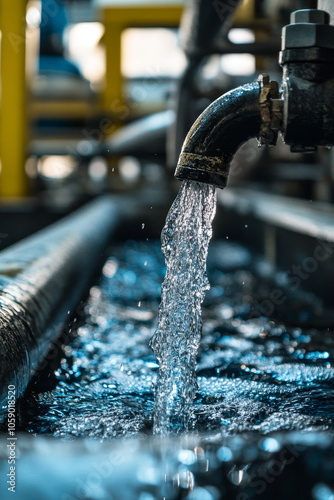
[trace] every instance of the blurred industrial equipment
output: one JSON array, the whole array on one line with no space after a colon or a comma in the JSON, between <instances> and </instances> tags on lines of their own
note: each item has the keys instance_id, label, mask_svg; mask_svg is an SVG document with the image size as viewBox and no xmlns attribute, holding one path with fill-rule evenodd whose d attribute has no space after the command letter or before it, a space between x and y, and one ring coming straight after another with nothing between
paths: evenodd
<instances>
[{"instance_id":1,"label":"blurred industrial equipment","mask_svg":"<svg viewBox=\"0 0 334 500\"><path fill-rule=\"evenodd\" d=\"M178 176L228 187L219 193L215 232L220 238L238 241L265 258L259 267L261 276L271 280L274 272L279 284L286 284L295 268L302 290L308 293L308 309L316 309L314 324L333 328L333 314L322 315L333 306L334 182L334 109L333 105L334 2L328 0L17 0L0 0L1 59L0 150L0 268L0 359L1 400L4 404L7 386L14 377L19 395L23 394L34 371L86 292L111 238L145 240L158 238L166 212L180 185L173 172L178 163ZM289 312L283 311L293 324L296 300L291 300ZM316 500L333 499L333 493L311 497ZM302 322L311 321L311 312L303 310ZM251 367L252 384L259 374ZM202 122L194 123L203 111ZM274 312L281 318L282 307ZM258 148L257 137L264 147ZM202 168L203 155L207 163Z\"/></svg>"},{"instance_id":2,"label":"blurred industrial equipment","mask_svg":"<svg viewBox=\"0 0 334 500\"><path fill-rule=\"evenodd\" d=\"M80 197L80 193L93 194L101 190L132 188L147 177L144 171L152 172L155 164L156 175L170 177L165 168L166 160L172 170L175 164L184 138L192 122L210 101L239 84L254 80L260 72L271 72L273 78L278 71L277 58L280 42L280 29L287 21L290 12L300 7L311 7L312 1L278 2L272 3L249 0L229 8L218 2L213 2L209 10L205 4L188 2L178 35L178 29L184 5L174 0L159 2L78 1L49 0L25 2L21 0L21 10L12 11L5 2L1 12L2 30L4 34L2 46L2 68L7 67L2 76L2 162L1 191L3 197L19 197L25 194L41 195L44 191L60 200ZM240 176L250 175L252 164L256 165L253 175L261 177L260 159L265 155L266 173L274 161L300 163L300 158L289 154L282 144L276 152L264 153L249 145L252 151ZM125 167L118 169L119 157L140 157L138 175L121 177ZM285 183L291 191L294 175L292 171ZM317 182L313 190L326 189ZM298 182L303 168L298 167ZM306 166L303 171L313 170Z\"/></svg>"}]
</instances>

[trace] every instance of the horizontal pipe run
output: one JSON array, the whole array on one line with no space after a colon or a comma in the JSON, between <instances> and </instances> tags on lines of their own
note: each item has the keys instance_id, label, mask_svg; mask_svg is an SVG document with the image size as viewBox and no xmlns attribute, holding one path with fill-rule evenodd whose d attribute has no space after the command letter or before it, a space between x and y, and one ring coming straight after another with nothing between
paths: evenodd
<instances>
[{"instance_id":1,"label":"horizontal pipe run","mask_svg":"<svg viewBox=\"0 0 334 500\"><path fill-rule=\"evenodd\" d=\"M132 155L137 156L153 156L157 153L165 153L166 147L166 139L167 129L175 122L175 115L173 111L167 110L134 121L126 125L115 132L105 141L101 147L100 154L107 156L117 155L122 156L128 156Z\"/></svg>"},{"instance_id":2,"label":"horizontal pipe run","mask_svg":"<svg viewBox=\"0 0 334 500\"><path fill-rule=\"evenodd\" d=\"M275 41L256 42L246 43L239 43L237 44L224 40L214 46L211 53L224 55L227 54L247 54L263 56L276 56L279 52L280 48L280 44Z\"/></svg>"},{"instance_id":3,"label":"horizontal pipe run","mask_svg":"<svg viewBox=\"0 0 334 500\"><path fill-rule=\"evenodd\" d=\"M290 324L296 324L295 308L300 306L295 292L308 293L312 312L297 320L300 327L303 320L308 329L314 326L318 328L333 329L334 321L333 307L334 287L334 212L333 205L328 203L289 197L258 190L253 188L230 188L218 193L218 202L224 210L220 225L220 229L224 235L243 243L259 254L264 254L272 269L281 271L272 275L275 280L268 289L268 300L282 308L278 309ZM262 269L268 278L268 267ZM284 293L280 293L283 287Z\"/></svg>"},{"instance_id":4,"label":"horizontal pipe run","mask_svg":"<svg viewBox=\"0 0 334 500\"><path fill-rule=\"evenodd\" d=\"M38 369L53 343L61 333L68 318L68 312L78 304L92 279L112 233L118 221L118 208L111 198L103 197L94 201L58 222L0 253L0 407L6 404L8 385L15 385L17 398L22 395L34 371ZM3 416L0 410L0 421Z\"/></svg>"}]
</instances>

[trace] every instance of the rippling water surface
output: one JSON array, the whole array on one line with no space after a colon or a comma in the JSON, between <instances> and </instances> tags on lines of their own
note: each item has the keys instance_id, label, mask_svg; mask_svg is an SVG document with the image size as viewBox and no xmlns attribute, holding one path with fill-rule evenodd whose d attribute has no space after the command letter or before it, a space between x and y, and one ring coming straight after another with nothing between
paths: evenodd
<instances>
[{"instance_id":1,"label":"rippling water surface","mask_svg":"<svg viewBox=\"0 0 334 500\"><path fill-rule=\"evenodd\" d=\"M203 311L203 334L198 357L197 376L198 390L190 407L189 429L195 432L213 432L221 436L246 435L250 432L263 435L284 430L333 431L334 414L334 334L326 327L312 328L313 309L320 307L312 296L298 295L287 303L289 310L293 309L293 322L284 323L284 309L276 311L279 321L260 316L256 306L270 291L272 286L267 279L259 279L258 272L268 275L265 264L252 256L247 249L226 241L213 241L210 247L208 261L208 272L211 288L206 295ZM153 426L154 391L159 368L148 342L156 330L161 283L165 274L164 262L159 242L129 242L113 247L103 269L101 280L91 290L85 309L85 318L78 318L73 343L65 347L61 363L49 377L48 391L33 387L24 406L21 429L34 433L42 433L69 439L84 436L96 437L102 440L151 434ZM302 327L306 317L308 326Z\"/></svg>"}]
</instances>

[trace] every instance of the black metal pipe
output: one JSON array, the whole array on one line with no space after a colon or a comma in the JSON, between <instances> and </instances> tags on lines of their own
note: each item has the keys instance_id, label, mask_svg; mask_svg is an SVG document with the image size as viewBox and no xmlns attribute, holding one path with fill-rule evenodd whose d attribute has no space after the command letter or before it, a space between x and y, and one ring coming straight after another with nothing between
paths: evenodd
<instances>
[{"instance_id":1,"label":"black metal pipe","mask_svg":"<svg viewBox=\"0 0 334 500\"><path fill-rule=\"evenodd\" d=\"M329 146L334 146L334 65L325 63L309 63L285 64L283 72L284 120L284 128L283 135L285 143L291 146L292 151L311 151L322 145ZM334 55L332 50L332 59Z\"/></svg>"},{"instance_id":2,"label":"black metal pipe","mask_svg":"<svg viewBox=\"0 0 334 500\"><path fill-rule=\"evenodd\" d=\"M186 179L211 184L221 188L226 187L230 164L235 153L242 144L251 138L259 136L262 122L259 101L261 89L259 81L239 87L225 94L211 104L197 119L190 130L184 142L175 173L175 177L182 180Z\"/></svg>"},{"instance_id":3,"label":"black metal pipe","mask_svg":"<svg viewBox=\"0 0 334 500\"><path fill-rule=\"evenodd\" d=\"M236 9L242 0L222 0L210 2L206 0L190 0L186 5L182 19L180 29L181 42L183 50L188 58L202 56L211 52L214 46L215 40L221 36L227 31L230 20Z\"/></svg>"},{"instance_id":4,"label":"black metal pipe","mask_svg":"<svg viewBox=\"0 0 334 500\"><path fill-rule=\"evenodd\" d=\"M166 139L167 129L175 122L175 113L171 110L167 110L134 121L126 125L115 132L103 143L100 153L107 156L117 155L122 156L153 156L157 154L166 155Z\"/></svg>"},{"instance_id":5,"label":"black metal pipe","mask_svg":"<svg viewBox=\"0 0 334 500\"><path fill-rule=\"evenodd\" d=\"M184 72L178 83L178 87L173 106L175 113L175 119L167 131L167 163L169 168L174 169L184 140L191 125L196 116L193 116L193 111L195 100L195 86L194 84L202 59L201 57L193 57L188 62Z\"/></svg>"},{"instance_id":6,"label":"black metal pipe","mask_svg":"<svg viewBox=\"0 0 334 500\"><path fill-rule=\"evenodd\" d=\"M215 53L215 47L220 38L227 30L229 26L229 22L233 15L241 0L221 0L218 2L209 2L206 0L190 0L186 5L182 18L180 28L180 35L182 47L187 57L187 65L183 74L180 79L173 107L175 110L176 118L175 122L170 129L167 138L167 165L173 169L179 155L185 137L194 118L193 114L196 93L194 84L197 74L204 59L207 55Z\"/></svg>"},{"instance_id":7,"label":"black metal pipe","mask_svg":"<svg viewBox=\"0 0 334 500\"><path fill-rule=\"evenodd\" d=\"M280 48L280 44L276 40L272 41L259 42L243 43L238 43L238 44L230 42L227 40L223 40L223 41L214 46L211 52L212 53L223 55L228 54L246 54L265 56L275 56L279 52Z\"/></svg>"},{"instance_id":8,"label":"black metal pipe","mask_svg":"<svg viewBox=\"0 0 334 500\"><path fill-rule=\"evenodd\" d=\"M325 11L314 9L307 9L291 13L291 23L283 28L282 37L282 50L280 54L280 62L283 68L283 81L282 85L284 104L284 112L283 133L284 141L291 146L293 151L311 151L322 145L334 146L334 26L329 24L329 14Z\"/></svg>"},{"instance_id":9,"label":"black metal pipe","mask_svg":"<svg viewBox=\"0 0 334 500\"><path fill-rule=\"evenodd\" d=\"M109 197L103 197L82 208L73 214L0 253L0 406L5 405L9 385L15 386L16 396L22 395L34 371L38 370L51 345L61 333L65 323L69 318L68 313L79 303L93 276L112 232L118 221L118 207ZM4 417L0 409L0 420Z\"/></svg>"}]
</instances>

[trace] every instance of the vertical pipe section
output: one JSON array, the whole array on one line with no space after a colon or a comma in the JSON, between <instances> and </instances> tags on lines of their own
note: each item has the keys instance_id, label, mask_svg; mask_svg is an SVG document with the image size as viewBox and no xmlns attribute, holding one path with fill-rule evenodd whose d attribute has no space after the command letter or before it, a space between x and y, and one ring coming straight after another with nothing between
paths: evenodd
<instances>
[{"instance_id":1,"label":"vertical pipe section","mask_svg":"<svg viewBox=\"0 0 334 500\"><path fill-rule=\"evenodd\" d=\"M170 128L167 138L167 163L170 168L174 168L181 150L183 142L185 138L193 120L193 110L196 97L194 88L194 83L196 76L205 57L216 52L215 44L218 38L221 37L227 32L232 18L237 8L242 0L215 0L211 1L203 0L189 0L186 5L181 21L180 32L181 44L187 58L187 66L179 81L174 105L176 116L175 124Z\"/></svg>"},{"instance_id":2,"label":"vertical pipe section","mask_svg":"<svg viewBox=\"0 0 334 500\"><path fill-rule=\"evenodd\" d=\"M123 109L124 105L123 92L123 81L121 69L121 35L124 28L122 23L115 22L113 18L111 9L106 8L103 12L103 21L105 28L104 38L106 53L106 77L105 87L103 93L103 109L109 113L113 113L118 110L122 111L126 114L128 110Z\"/></svg>"},{"instance_id":3,"label":"vertical pipe section","mask_svg":"<svg viewBox=\"0 0 334 500\"><path fill-rule=\"evenodd\" d=\"M1 100L0 123L0 148L1 164L0 187L0 197L5 198L20 197L26 193L27 183L24 167L26 154L26 86L25 61L26 39L25 33L26 23L26 0L17 0L13 2L6 0L0 0L1 46Z\"/></svg>"},{"instance_id":4,"label":"vertical pipe section","mask_svg":"<svg viewBox=\"0 0 334 500\"><path fill-rule=\"evenodd\" d=\"M85 292L96 270L113 230L118 222L118 207L110 197L103 197L92 202L71 215L0 253L0 407L5 404L8 384L15 385L18 397L23 393L34 371L38 370L52 345L63 330L69 311L77 305ZM0 412L0 420L4 417Z\"/></svg>"},{"instance_id":5,"label":"vertical pipe section","mask_svg":"<svg viewBox=\"0 0 334 500\"><path fill-rule=\"evenodd\" d=\"M121 70L121 39L123 30L127 28L136 27L177 27L180 21L183 8L182 2L178 3L160 2L156 4L153 3L148 5L144 3L138 2L122 5L122 1L115 5L106 5L103 12L103 20L105 27L106 67L106 82L103 97L103 104L105 111L113 113L114 121L122 122L130 117L131 108L130 103L125 98L123 90L123 78ZM145 53L141 55L145 58Z\"/></svg>"}]
</instances>

